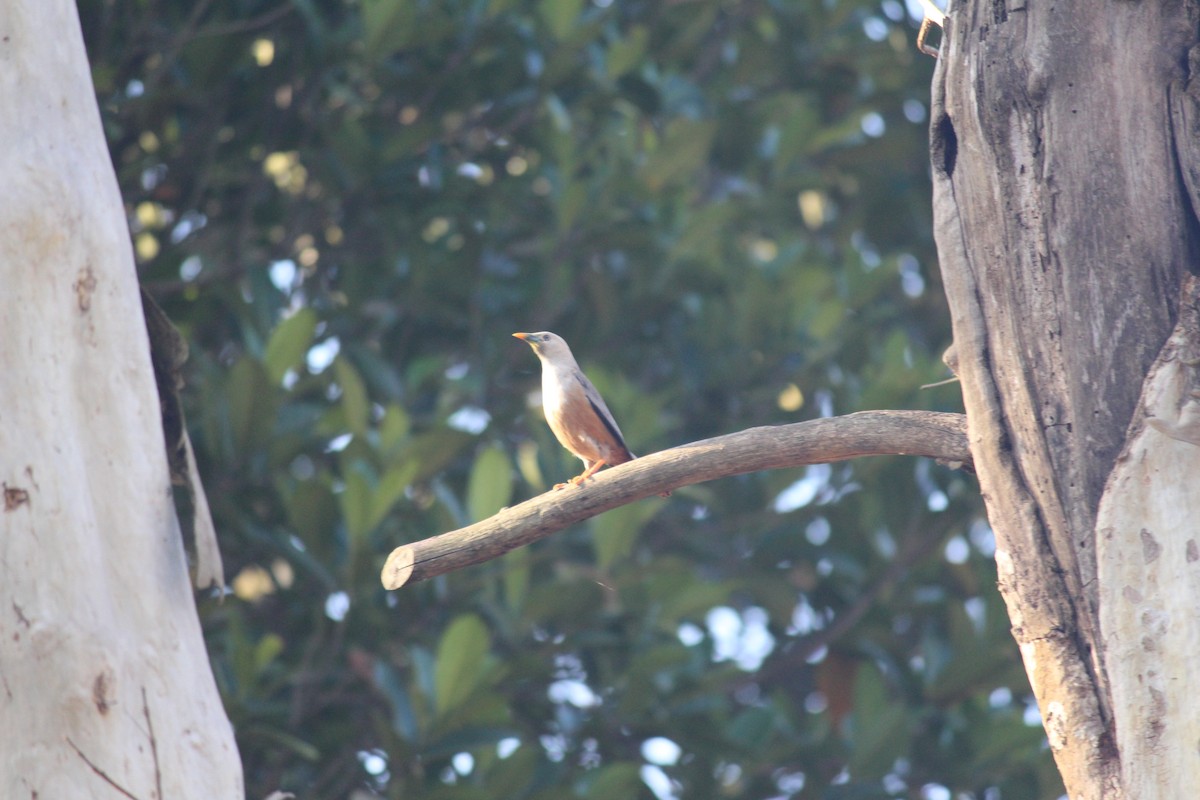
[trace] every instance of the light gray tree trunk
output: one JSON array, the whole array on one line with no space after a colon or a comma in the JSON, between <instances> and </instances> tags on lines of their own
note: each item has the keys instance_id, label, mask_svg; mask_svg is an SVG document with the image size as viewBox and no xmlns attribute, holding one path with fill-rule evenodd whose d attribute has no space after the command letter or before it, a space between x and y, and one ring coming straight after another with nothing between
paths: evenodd
<instances>
[{"instance_id":1,"label":"light gray tree trunk","mask_svg":"<svg viewBox=\"0 0 1200 800\"><path fill-rule=\"evenodd\" d=\"M932 130L936 238L950 308L973 455L996 539L999 582L1056 759L1071 798L1178 798L1195 796L1200 782L1200 715L1196 709L1196 663L1200 661L1200 426L1200 332L1196 313L1200 294L1188 274L1200 268L1200 229L1195 218L1200 122L1189 83L1189 54L1200 40L1198 3L1191 1L1127 2L1123 0L973 0L952 6L935 80Z\"/></svg>"},{"instance_id":2,"label":"light gray tree trunk","mask_svg":"<svg viewBox=\"0 0 1200 800\"><path fill-rule=\"evenodd\" d=\"M171 495L157 395L124 212L103 136L75 8L68 0L8 0L0 14L0 418L0 736L0 798L240 798L244 790L234 737L214 684L196 613Z\"/></svg>"}]
</instances>

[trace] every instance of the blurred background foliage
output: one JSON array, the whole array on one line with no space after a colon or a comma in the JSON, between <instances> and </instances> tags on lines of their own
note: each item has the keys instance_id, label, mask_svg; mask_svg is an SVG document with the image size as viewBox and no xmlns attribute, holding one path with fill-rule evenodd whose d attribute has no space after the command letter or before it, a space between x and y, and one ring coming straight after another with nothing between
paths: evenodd
<instances>
[{"instance_id":1,"label":"blurred background foliage","mask_svg":"<svg viewBox=\"0 0 1200 800\"><path fill-rule=\"evenodd\" d=\"M142 280L191 342L186 404L234 595L201 603L214 670L238 738L250 798L282 788L304 798L1051 798L1062 794L996 590L990 537L972 478L919 459L884 458L726 479L620 509L498 561L385 594L377 576L395 545L459 527L540 492L579 469L550 436L537 405L538 362L511 331L552 329L567 338L639 453L736 430L870 408L961 409L957 387L917 388L946 374L938 359L950 337L930 233L926 114L932 61L914 50L915 8L886 0L79 0L103 120L128 210Z\"/></svg>"}]
</instances>

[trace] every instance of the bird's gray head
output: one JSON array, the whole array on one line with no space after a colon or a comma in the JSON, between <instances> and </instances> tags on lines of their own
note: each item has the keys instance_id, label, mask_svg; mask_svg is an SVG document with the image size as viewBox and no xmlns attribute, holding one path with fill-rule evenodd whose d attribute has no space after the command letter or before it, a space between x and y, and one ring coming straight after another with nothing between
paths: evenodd
<instances>
[{"instance_id":1,"label":"bird's gray head","mask_svg":"<svg viewBox=\"0 0 1200 800\"><path fill-rule=\"evenodd\" d=\"M564 360L574 360L567 343L559 336L551 332L544 331L533 333L513 333L514 337L521 339L531 346L539 358L553 362L558 362Z\"/></svg>"}]
</instances>

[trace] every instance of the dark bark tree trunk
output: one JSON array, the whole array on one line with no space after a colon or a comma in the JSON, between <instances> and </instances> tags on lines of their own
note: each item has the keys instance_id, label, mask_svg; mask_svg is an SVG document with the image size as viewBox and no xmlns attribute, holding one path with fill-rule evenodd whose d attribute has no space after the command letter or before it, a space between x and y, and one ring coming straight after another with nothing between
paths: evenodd
<instances>
[{"instance_id":1,"label":"dark bark tree trunk","mask_svg":"<svg viewBox=\"0 0 1200 800\"><path fill-rule=\"evenodd\" d=\"M1198 3L1073 0L1059 2L976 0L951 7L933 91L932 144L936 233L968 418L972 451L996 539L1000 585L1058 764L1071 798L1191 796L1200 773L1197 724L1188 719L1188 661L1200 656L1200 629L1192 629L1200 593L1199 515L1156 513L1168 507L1200 511L1190 494L1200 493L1200 448L1188 426L1197 385L1195 319L1187 310L1197 301L1188 274L1196 268L1200 235L1188 186L1200 186L1195 131L1180 129L1200 122L1189 93L1189 53L1200 39ZM1153 653L1161 647L1183 648L1176 667Z\"/></svg>"},{"instance_id":2,"label":"dark bark tree trunk","mask_svg":"<svg viewBox=\"0 0 1200 800\"><path fill-rule=\"evenodd\" d=\"M102 129L75 7L65 0L5 2L0 21L0 286L0 630L0 798L242 798L244 782L236 744L211 671L189 581L170 485L160 409L125 214Z\"/></svg>"}]
</instances>

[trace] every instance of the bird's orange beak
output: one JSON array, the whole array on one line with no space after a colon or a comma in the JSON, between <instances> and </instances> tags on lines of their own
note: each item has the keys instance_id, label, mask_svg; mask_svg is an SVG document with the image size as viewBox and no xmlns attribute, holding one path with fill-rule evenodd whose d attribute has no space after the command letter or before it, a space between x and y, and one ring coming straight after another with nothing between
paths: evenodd
<instances>
[{"instance_id":1,"label":"bird's orange beak","mask_svg":"<svg viewBox=\"0 0 1200 800\"><path fill-rule=\"evenodd\" d=\"M522 332L512 333L513 337L523 340L527 340L530 334Z\"/></svg>"}]
</instances>

